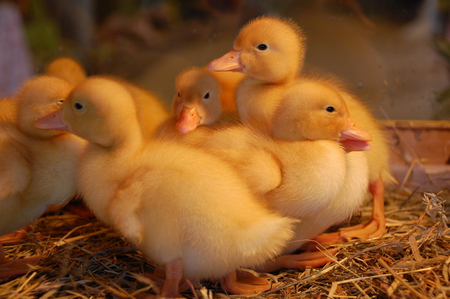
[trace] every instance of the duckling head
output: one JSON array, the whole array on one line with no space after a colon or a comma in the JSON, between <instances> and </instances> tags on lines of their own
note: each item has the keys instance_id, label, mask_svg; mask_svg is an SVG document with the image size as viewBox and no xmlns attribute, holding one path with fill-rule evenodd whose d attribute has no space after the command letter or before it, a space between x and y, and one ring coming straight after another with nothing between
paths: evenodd
<instances>
[{"instance_id":1,"label":"duckling head","mask_svg":"<svg viewBox=\"0 0 450 299\"><path fill-rule=\"evenodd\" d=\"M371 136L364 130L356 125L351 119L346 104L344 100L337 90L325 84L311 80L301 80L296 84L292 85L287 91L274 116L272 124L272 135L277 138L288 140L336 140L341 142L347 150L369 150L370 146ZM347 142L352 149L346 147Z\"/></svg>"},{"instance_id":2,"label":"duckling head","mask_svg":"<svg viewBox=\"0 0 450 299\"><path fill-rule=\"evenodd\" d=\"M305 53L305 38L300 29L296 24L290 21L274 17L269 17L265 16L252 20L242 28L234 43L232 50L209 64L209 69L213 71L239 71L255 79L269 83L283 83L288 81L295 77L303 65Z\"/></svg>"},{"instance_id":3,"label":"duckling head","mask_svg":"<svg viewBox=\"0 0 450 299\"><path fill-rule=\"evenodd\" d=\"M62 129L58 129L49 130L35 125L36 120L43 117L43 116L51 114L60 109L63 102L73 87L71 84L64 80L59 78L43 75L45 76L38 76L27 81L26 81L13 100L17 102L17 114L16 118L19 129L25 134L40 139L49 139L65 133Z\"/></svg>"},{"instance_id":4,"label":"duckling head","mask_svg":"<svg viewBox=\"0 0 450 299\"><path fill-rule=\"evenodd\" d=\"M196 68L182 72L176 79L176 87L177 93L173 100L172 106L173 112L178 121L176 125L177 130L184 134L191 132L199 125L210 125L219 117L221 110L220 94L219 85L216 80L208 71Z\"/></svg>"}]
</instances>

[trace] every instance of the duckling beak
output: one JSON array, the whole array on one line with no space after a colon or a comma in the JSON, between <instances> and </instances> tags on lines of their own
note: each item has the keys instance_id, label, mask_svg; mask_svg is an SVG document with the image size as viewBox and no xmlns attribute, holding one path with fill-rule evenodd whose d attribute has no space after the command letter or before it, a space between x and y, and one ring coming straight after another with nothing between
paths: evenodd
<instances>
[{"instance_id":1,"label":"duckling beak","mask_svg":"<svg viewBox=\"0 0 450 299\"><path fill-rule=\"evenodd\" d=\"M198 113L197 109L195 106L191 108L184 106L183 107L180 113L180 117L176 125L177 130L182 134L186 134L196 129L196 127L200 124L201 118Z\"/></svg>"},{"instance_id":2,"label":"duckling beak","mask_svg":"<svg viewBox=\"0 0 450 299\"><path fill-rule=\"evenodd\" d=\"M240 61L241 51L232 50L225 54L221 57L210 62L207 68L211 71L235 71L239 72L243 70L243 66Z\"/></svg>"},{"instance_id":3,"label":"duckling beak","mask_svg":"<svg viewBox=\"0 0 450 299\"><path fill-rule=\"evenodd\" d=\"M68 131L68 126L63 123L61 119L62 113L62 109L59 109L39 119L34 122L34 127L41 129L54 130Z\"/></svg>"},{"instance_id":4,"label":"duckling beak","mask_svg":"<svg viewBox=\"0 0 450 299\"><path fill-rule=\"evenodd\" d=\"M347 128L341 131L340 142L341 144L347 152L354 151L365 151L371 149L370 143L369 143L372 139L370 134L361 128L356 125L349 117L348 120L348 124Z\"/></svg>"}]
</instances>

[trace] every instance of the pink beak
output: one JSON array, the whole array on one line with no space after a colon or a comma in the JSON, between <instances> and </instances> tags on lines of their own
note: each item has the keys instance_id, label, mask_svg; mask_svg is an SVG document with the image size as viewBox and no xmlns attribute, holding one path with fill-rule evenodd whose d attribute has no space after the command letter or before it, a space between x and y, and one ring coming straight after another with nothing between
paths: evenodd
<instances>
[{"instance_id":1,"label":"pink beak","mask_svg":"<svg viewBox=\"0 0 450 299\"><path fill-rule=\"evenodd\" d=\"M209 70L212 71L235 71L240 72L243 70L243 66L240 61L240 59L241 51L232 50L225 54L221 57L210 62L208 66Z\"/></svg>"},{"instance_id":2,"label":"pink beak","mask_svg":"<svg viewBox=\"0 0 450 299\"><path fill-rule=\"evenodd\" d=\"M35 121L34 126L35 127L41 129L68 131L68 126L64 124L61 120L62 113L62 109L59 109Z\"/></svg>"},{"instance_id":3,"label":"pink beak","mask_svg":"<svg viewBox=\"0 0 450 299\"><path fill-rule=\"evenodd\" d=\"M348 120L348 126L345 130L341 131L340 143L344 148L347 152L354 151L363 151L370 150L371 147L369 143L372 139L369 133L364 130L356 125L349 117Z\"/></svg>"},{"instance_id":4,"label":"pink beak","mask_svg":"<svg viewBox=\"0 0 450 299\"><path fill-rule=\"evenodd\" d=\"M186 134L196 129L196 128L200 123L201 119L196 108L197 107L189 108L185 106L184 105L180 113L180 117L176 125L177 130L182 134Z\"/></svg>"}]
</instances>

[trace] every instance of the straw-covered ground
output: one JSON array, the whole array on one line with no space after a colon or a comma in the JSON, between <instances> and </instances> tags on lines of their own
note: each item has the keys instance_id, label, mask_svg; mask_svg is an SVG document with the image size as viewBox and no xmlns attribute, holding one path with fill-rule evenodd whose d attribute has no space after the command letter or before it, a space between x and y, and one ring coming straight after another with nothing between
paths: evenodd
<instances>
[{"instance_id":1,"label":"straw-covered ground","mask_svg":"<svg viewBox=\"0 0 450 299\"><path fill-rule=\"evenodd\" d=\"M288 270L264 275L278 283L274 290L247 297L273 298L450 298L450 236L445 213L445 200L450 197L448 190L440 193L407 192L392 189L387 191L385 196L388 233L381 238L365 241L355 240L333 246L339 248L335 263L331 263L319 268L310 268L303 270ZM82 218L65 210L42 217L32 224L25 240L3 246L8 258L14 259L40 255L46 256L33 272L0 282L0 298L131 298L140 292L151 292L152 284L139 274L153 271L153 267L136 248L132 247L116 233L95 219ZM182 294L188 298L219 298L223 297L242 298L247 296L225 295L216 284L205 282L200 286L196 286L195 291L188 291ZM367 206L347 224L358 223L370 217L371 207Z\"/></svg>"}]
</instances>

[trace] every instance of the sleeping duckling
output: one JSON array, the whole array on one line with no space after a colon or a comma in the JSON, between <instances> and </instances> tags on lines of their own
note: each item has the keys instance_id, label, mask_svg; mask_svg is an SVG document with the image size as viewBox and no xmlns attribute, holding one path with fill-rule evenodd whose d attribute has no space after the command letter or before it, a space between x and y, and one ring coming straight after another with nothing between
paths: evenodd
<instances>
[{"instance_id":1,"label":"sleeping duckling","mask_svg":"<svg viewBox=\"0 0 450 299\"><path fill-rule=\"evenodd\" d=\"M175 142L148 139L139 124L137 106L128 89L112 79L90 77L78 85L63 104L61 119L68 127L68 131L90 142L78 167L78 185L85 201L97 217L113 227L157 264L164 265L166 270L166 280L162 290L162 297L180 297L178 286L181 279L186 278L194 281L210 278L219 278L223 287L229 292L249 293L269 289L270 285L248 286L243 282L235 281L234 272L241 267L254 267L277 255L292 236L292 226L295 220L280 216L266 209L229 164L203 151Z\"/></svg>"},{"instance_id":2,"label":"sleeping duckling","mask_svg":"<svg viewBox=\"0 0 450 299\"><path fill-rule=\"evenodd\" d=\"M76 196L75 179L75 166L78 160L78 154L85 143L77 137L60 130L47 130L38 128L34 124L37 119L59 109L61 102L71 90L73 86L64 80L55 77L45 76L39 76L27 81L14 97L0 101L1 113L0 120L0 191L0 235L8 234L28 224L39 217L52 205L63 205ZM29 271L27 263L39 260L35 258L31 260L20 260L1 265L2 270L0 276L3 278ZM3 266L8 269L3 272Z\"/></svg>"}]
</instances>

